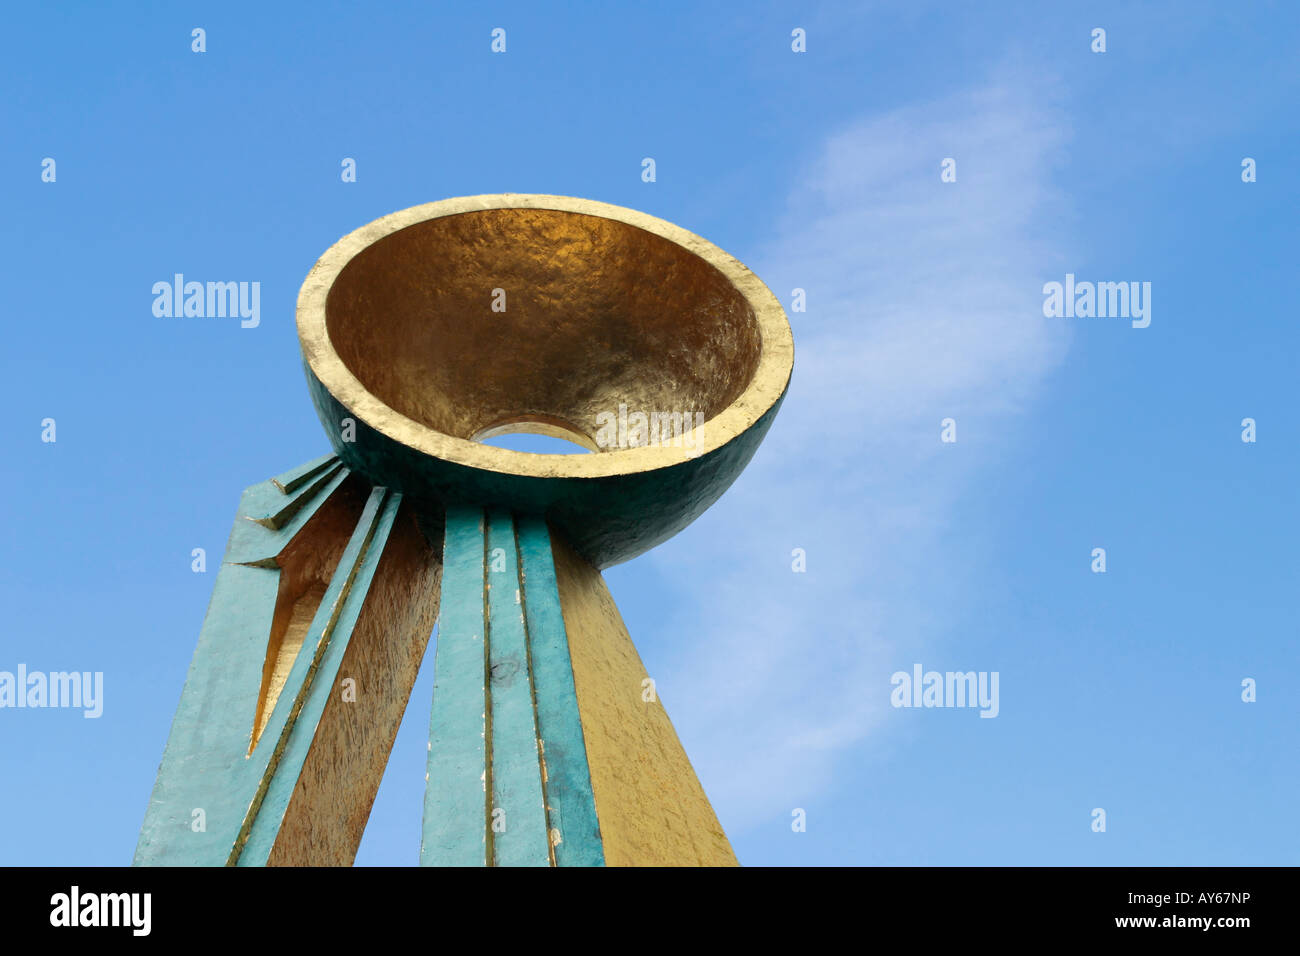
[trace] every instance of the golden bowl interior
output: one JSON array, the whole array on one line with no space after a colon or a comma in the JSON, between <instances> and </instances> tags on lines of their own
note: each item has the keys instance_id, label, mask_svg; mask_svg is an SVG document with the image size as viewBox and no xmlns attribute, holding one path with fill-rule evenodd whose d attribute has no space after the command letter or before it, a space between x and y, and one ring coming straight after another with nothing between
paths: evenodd
<instances>
[{"instance_id":1,"label":"golden bowl interior","mask_svg":"<svg viewBox=\"0 0 1300 956\"><path fill-rule=\"evenodd\" d=\"M324 315L329 338L339 358L368 392L405 417L445 435L472 441L505 431L535 431L568 438L595 450L602 413L680 414L707 421L724 410L747 388L760 361L761 337L754 311L742 293L714 266L682 245L624 222L593 215L543 208L494 208L429 219L396 231L364 248L347 263L330 286Z\"/></svg>"}]
</instances>

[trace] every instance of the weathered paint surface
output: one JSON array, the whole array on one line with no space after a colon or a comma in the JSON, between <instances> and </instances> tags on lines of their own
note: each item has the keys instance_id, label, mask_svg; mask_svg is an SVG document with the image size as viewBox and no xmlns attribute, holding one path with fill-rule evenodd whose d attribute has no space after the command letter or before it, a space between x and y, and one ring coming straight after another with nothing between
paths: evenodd
<instances>
[{"instance_id":1,"label":"weathered paint surface","mask_svg":"<svg viewBox=\"0 0 1300 956\"><path fill-rule=\"evenodd\" d=\"M442 614L440 618L425 816L424 865L459 863L510 866L601 865L604 859L553 563L549 532L540 517L517 517L501 510L453 509L448 513ZM480 760L486 760L486 790L491 796L486 815L474 813L484 794L471 784L479 783ZM484 689L481 641L486 643L489 679ZM485 755L466 746L481 732ZM488 720L481 720L484 699Z\"/></svg>"},{"instance_id":2,"label":"weathered paint surface","mask_svg":"<svg viewBox=\"0 0 1300 956\"><path fill-rule=\"evenodd\" d=\"M534 680L531 672L513 516L496 509L488 514L487 632L490 666L490 731L493 863L500 866L547 866L551 864L533 694Z\"/></svg>"},{"instance_id":3,"label":"weathered paint surface","mask_svg":"<svg viewBox=\"0 0 1300 956\"><path fill-rule=\"evenodd\" d=\"M596 811L563 616L552 557L551 537L544 520L534 516L520 516L517 520L517 535L539 734L546 774L547 814L556 866L598 866L604 864L599 822Z\"/></svg>"},{"instance_id":4,"label":"weathered paint surface","mask_svg":"<svg viewBox=\"0 0 1300 956\"><path fill-rule=\"evenodd\" d=\"M161 764L133 860L138 865L224 865L239 834L248 806L270 762L271 748L261 747L248 753L281 575L275 558L343 485L346 475L339 472L323 490L297 492L308 499L285 526L277 530L256 523L255 518L281 510L286 495L267 480L244 491ZM281 728L273 716L270 728L274 737Z\"/></svg>"},{"instance_id":5,"label":"weathered paint surface","mask_svg":"<svg viewBox=\"0 0 1300 956\"><path fill-rule=\"evenodd\" d=\"M485 634L484 516L481 509L454 507L446 510L442 594L436 651L427 779L420 858L424 866L484 866L490 864L488 770L488 661Z\"/></svg>"},{"instance_id":6,"label":"weathered paint surface","mask_svg":"<svg viewBox=\"0 0 1300 956\"><path fill-rule=\"evenodd\" d=\"M336 462L338 456L327 454L276 476L271 479L272 484L282 492L287 494L295 491L309 480L324 471Z\"/></svg>"}]
</instances>

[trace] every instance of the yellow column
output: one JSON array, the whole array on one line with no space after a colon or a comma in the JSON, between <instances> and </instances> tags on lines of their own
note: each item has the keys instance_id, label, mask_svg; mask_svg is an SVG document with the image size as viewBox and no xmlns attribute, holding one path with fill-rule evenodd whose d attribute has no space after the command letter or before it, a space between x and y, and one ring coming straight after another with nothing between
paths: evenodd
<instances>
[{"instance_id":1,"label":"yellow column","mask_svg":"<svg viewBox=\"0 0 1300 956\"><path fill-rule=\"evenodd\" d=\"M646 672L600 572L576 555L557 535L552 535L556 574L606 864L613 866L710 866L739 865L735 855L660 701L642 699Z\"/></svg>"}]
</instances>

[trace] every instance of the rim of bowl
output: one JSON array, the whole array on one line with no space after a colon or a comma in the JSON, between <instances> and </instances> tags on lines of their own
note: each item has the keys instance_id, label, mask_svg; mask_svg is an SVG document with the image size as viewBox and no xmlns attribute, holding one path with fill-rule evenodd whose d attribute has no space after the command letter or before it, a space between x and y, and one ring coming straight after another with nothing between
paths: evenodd
<instances>
[{"instance_id":1,"label":"rim of bowl","mask_svg":"<svg viewBox=\"0 0 1300 956\"><path fill-rule=\"evenodd\" d=\"M536 477L607 477L648 471L708 455L752 427L783 396L793 368L793 336L785 312L774 294L751 270L719 247L686 229L636 210L592 200L554 195L506 193L451 198L410 207L379 218L340 238L319 258L302 284L297 301L296 322L302 353L312 374L337 401L372 428L391 439L420 452L450 462L503 474ZM387 236L424 221L480 211L512 208L548 209L604 218L630 225L670 241L713 266L739 291L754 313L759 332L760 353L757 368L743 392L725 409L707 421L698 450L666 445L633 447L585 454L546 454L515 451L448 435L405 416L370 393L338 355L330 339L326 322L326 302L333 282L360 252Z\"/></svg>"}]
</instances>

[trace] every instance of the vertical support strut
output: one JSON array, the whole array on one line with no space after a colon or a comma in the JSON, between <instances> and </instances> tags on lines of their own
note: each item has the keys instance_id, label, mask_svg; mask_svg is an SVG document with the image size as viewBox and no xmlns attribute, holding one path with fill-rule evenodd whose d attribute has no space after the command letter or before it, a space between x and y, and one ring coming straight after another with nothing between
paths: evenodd
<instances>
[{"instance_id":1,"label":"vertical support strut","mask_svg":"<svg viewBox=\"0 0 1300 956\"><path fill-rule=\"evenodd\" d=\"M421 861L423 865L533 865L588 866L641 861L671 865L730 865L736 860L657 696L644 697L646 674L599 573L554 537L541 517L453 507L447 513L442 617L439 626Z\"/></svg>"},{"instance_id":2,"label":"vertical support strut","mask_svg":"<svg viewBox=\"0 0 1300 956\"><path fill-rule=\"evenodd\" d=\"M436 614L440 558L399 494L350 474L332 454L248 488L244 492L144 820L134 859L135 865L346 865L352 862Z\"/></svg>"},{"instance_id":3,"label":"vertical support strut","mask_svg":"<svg viewBox=\"0 0 1300 956\"><path fill-rule=\"evenodd\" d=\"M546 524L538 518L517 518L506 510L450 507L447 511L443 597L437 644L421 864L426 865L498 865L511 866L598 865L603 862L598 825L582 741L582 732Z\"/></svg>"},{"instance_id":4,"label":"vertical support strut","mask_svg":"<svg viewBox=\"0 0 1300 956\"><path fill-rule=\"evenodd\" d=\"M438 627L426 790L420 856L421 866L482 866L490 864L488 771L488 674L484 588L484 517L480 508L448 507L445 519L443 590Z\"/></svg>"},{"instance_id":5,"label":"vertical support strut","mask_svg":"<svg viewBox=\"0 0 1300 956\"><path fill-rule=\"evenodd\" d=\"M516 525L521 581L526 619L540 743L546 786L548 830L555 866L599 866L605 863L571 661L552 554L551 536L544 520L534 516L519 516Z\"/></svg>"},{"instance_id":6,"label":"vertical support strut","mask_svg":"<svg viewBox=\"0 0 1300 956\"><path fill-rule=\"evenodd\" d=\"M551 861L534 697L535 684L530 666L514 519L508 512L493 509L488 516L488 553L487 596L490 674L491 821L494 866L549 866Z\"/></svg>"}]
</instances>

